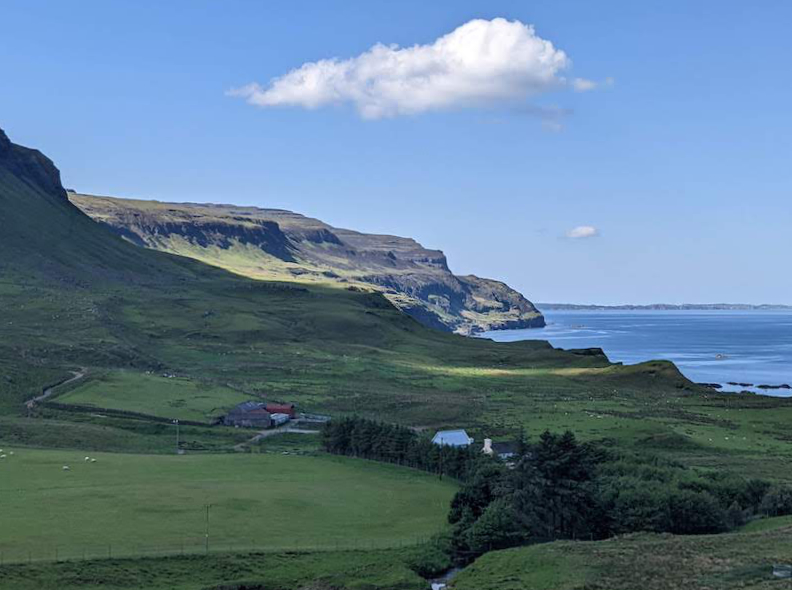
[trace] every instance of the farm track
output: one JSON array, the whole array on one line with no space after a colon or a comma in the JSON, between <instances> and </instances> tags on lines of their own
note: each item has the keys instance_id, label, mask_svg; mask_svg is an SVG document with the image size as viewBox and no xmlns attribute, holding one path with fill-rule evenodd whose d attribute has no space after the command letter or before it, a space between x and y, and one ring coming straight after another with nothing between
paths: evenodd
<instances>
[{"instance_id":1,"label":"farm track","mask_svg":"<svg viewBox=\"0 0 792 590\"><path fill-rule=\"evenodd\" d=\"M70 378L45 388L41 394L26 401L25 405L28 409L32 409L35 405L44 401L53 395L55 390L59 387L70 384L83 378L87 375L87 369L82 369L78 371L71 371L73 376Z\"/></svg>"}]
</instances>

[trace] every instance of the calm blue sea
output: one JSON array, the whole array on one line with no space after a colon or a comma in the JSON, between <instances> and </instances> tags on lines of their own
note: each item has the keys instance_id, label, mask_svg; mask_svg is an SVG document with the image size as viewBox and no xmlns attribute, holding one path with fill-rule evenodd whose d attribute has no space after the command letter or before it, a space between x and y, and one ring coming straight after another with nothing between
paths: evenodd
<instances>
[{"instance_id":1,"label":"calm blue sea","mask_svg":"<svg viewBox=\"0 0 792 590\"><path fill-rule=\"evenodd\" d=\"M725 384L730 381L743 383L777 385L786 383L792 385L792 312L786 311L550 311L545 313L548 326L543 329L492 331L480 335L498 341L510 341L532 339L548 340L552 345L561 348L601 347L611 360L630 364L652 359L666 359L675 362L682 372L693 381ZM770 395L792 396L791 390L757 390L750 388L725 386L724 390L747 389Z\"/></svg>"}]
</instances>

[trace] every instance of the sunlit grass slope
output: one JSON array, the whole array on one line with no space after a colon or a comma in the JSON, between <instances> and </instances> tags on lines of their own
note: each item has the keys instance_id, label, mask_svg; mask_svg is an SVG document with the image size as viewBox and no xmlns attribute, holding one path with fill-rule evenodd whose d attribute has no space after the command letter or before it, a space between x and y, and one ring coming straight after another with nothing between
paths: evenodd
<instances>
[{"instance_id":1,"label":"sunlit grass slope","mask_svg":"<svg viewBox=\"0 0 792 590\"><path fill-rule=\"evenodd\" d=\"M422 472L389 465L325 456L284 455L279 453L257 454L164 456L92 453L97 462L85 461L83 452L17 449L0 463L0 549L6 561L28 559L28 554L43 559L73 557L136 554L143 550L197 551L203 548L206 520L205 505L210 504L210 533L215 549L243 548L288 549L381 548L412 544L444 529L447 508L456 485Z\"/></svg>"}]
</instances>

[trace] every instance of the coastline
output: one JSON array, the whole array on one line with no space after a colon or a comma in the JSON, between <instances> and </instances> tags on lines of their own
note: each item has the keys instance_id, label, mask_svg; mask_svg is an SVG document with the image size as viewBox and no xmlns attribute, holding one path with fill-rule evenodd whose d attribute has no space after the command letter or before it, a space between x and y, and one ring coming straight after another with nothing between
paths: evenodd
<instances>
[{"instance_id":1,"label":"coastline","mask_svg":"<svg viewBox=\"0 0 792 590\"><path fill-rule=\"evenodd\" d=\"M476 335L502 342L521 340L545 340L555 347L564 349L601 348L611 361L632 364L653 360L668 360L674 363L687 378L700 385L709 385L715 391L779 397L792 397L792 309L759 309L697 310L641 309L553 310L539 308L545 313L547 326L542 329L491 331Z\"/></svg>"}]
</instances>

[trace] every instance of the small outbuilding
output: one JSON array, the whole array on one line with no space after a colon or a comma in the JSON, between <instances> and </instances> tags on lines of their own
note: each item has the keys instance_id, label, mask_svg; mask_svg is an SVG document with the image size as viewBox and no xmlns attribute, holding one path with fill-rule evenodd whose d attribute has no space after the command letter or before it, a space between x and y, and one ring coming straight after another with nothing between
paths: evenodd
<instances>
[{"instance_id":1,"label":"small outbuilding","mask_svg":"<svg viewBox=\"0 0 792 590\"><path fill-rule=\"evenodd\" d=\"M230 426L252 428L269 428L272 423L270 412L266 410L266 406L263 402L249 401L238 405L229 412L223 419L223 424Z\"/></svg>"},{"instance_id":2,"label":"small outbuilding","mask_svg":"<svg viewBox=\"0 0 792 590\"><path fill-rule=\"evenodd\" d=\"M468 447L473 443L473 438L469 437L465 430L459 429L461 430L450 430L438 431L432 439L433 444L441 446Z\"/></svg>"},{"instance_id":3,"label":"small outbuilding","mask_svg":"<svg viewBox=\"0 0 792 590\"><path fill-rule=\"evenodd\" d=\"M276 427L288 423L290 420L290 415L283 413L272 413L271 416L272 426Z\"/></svg>"}]
</instances>

